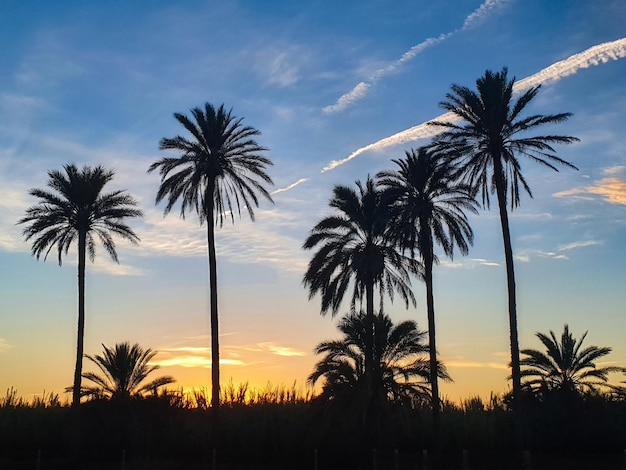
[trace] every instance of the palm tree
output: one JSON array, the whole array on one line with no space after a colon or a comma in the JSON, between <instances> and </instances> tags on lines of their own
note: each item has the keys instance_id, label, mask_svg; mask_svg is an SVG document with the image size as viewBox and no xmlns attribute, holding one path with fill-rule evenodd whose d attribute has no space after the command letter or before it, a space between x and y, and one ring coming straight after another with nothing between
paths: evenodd
<instances>
[{"instance_id":1,"label":"palm tree","mask_svg":"<svg viewBox=\"0 0 626 470\"><path fill-rule=\"evenodd\" d=\"M364 371L370 372L371 367L375 366L373 345L374 289L378 286L382 311L383 296L386 292L393 302L394 293L398 292L408 306L410 301L415 307L415 298L410 288L410 274L418 271L418 263L401 253L394 244L390 235L391 225L391 213L387 198L377 189L373 180L369 177L364 185L356 181L357 190L341 185L335 185L329 205L338 212L334 215L324 217L313 229L302 247L307 250L318 248L310 262L303 279L303 285L309 289L309 300L319 293L321 297L321 310L322 316L331 311L334 316L338 311L348 288L353 284L351 307L354 311L357 300L361 301L365 296L366 312L370 327L364 346Z\"/></svg>"},{"instance_id":2,"label":"palm tree","mask_svg":"<svg viewBox=\"0 0 626 470\"><path fill-rule=\"evenodd\" d=\"M254 222L253 206L258 207L258 193L272 202L271 196L262 184L274 184L265 169L274 163L260 154L268 149L259 145L253 138L261 133L252 127L242 125L243 118L232 116L232 110L226 110L223 104L217 109L208 102L203 108L191 109L193 120L183 114L175 113L174 118L191 134L191 138L182 137L164 138L160 141L160 150L175 150L181 154L177 157L160 159L149 167L149 173L158 169L162 180L156 198L156 203L166 199L165 216L169 213L177 202L181 201L180 215L184 218L188 210L194 210L199 216L200 224L206 222L209 265L211 341L212 363L212 407L216 412L219 408L220 388L217 283L217 268L215 244L215 225L222 226L224 218L229 217L234 224L235 209L240 216L242 204Z\"/></svg>"},{"instance_id":3,"label":"palm tree","mask_svg":"<svg viewBox=\"0 0 626 470\"><path fill-rule=\"evenodd\" d=\"M376 375L372 380L375 385L373 393L374 403L401 402L412 404L422 403L430 395L429 388L430 362L424 357L429 347L424 343L425 333L419 330L415 321L405 321L394 325L388 315L379 313L373 316L374 347L374 360L377 364ZM369 318L364 311L350 313L339 322L338 327L343 336L340 340L324 341L316 346L315 354L326 354L315 366L314 370L308 378L308 382L313 386L320 379L324 379L320 399L338 401L344 404L349 403L358 407L370 405L363 400L367 395L365 363L365 351L368 346L367 335L371 327ZM437 365L437 375L446 380L451 380L442 364Z\"/></svg>"},{"instance_id":4,"label":"palm tree","mask_svg":"<svg viewBox=\"0 0 626 470\"><path fill-rule=\"evenodd\" d=\"M468 245L473 243L473 233L464 210L477 213L476 202L468 185L457 181L455 175L456 169L449 160L424 147L405 152L405 158L400 160L392 160L398 167L398 171L383 171L378 174L379 184L391 199L395 211L398 240L401 247L410 250L413 257L416 247L420 254L424 268L423 279L426 285L430 365L432 371L437 370L437 360L434 298L433 293L433 265L439 262L434 252L435 241L441 247L446 255L452 258L455 244L464 255L468 253ZM433 423L436 435L440 406L437 374L430 373L432 399Z\"/></svg>"},{"instance_id":5,"label":"palm tree","mask_svg":"<svg viewBox=\"0 0 626 470\"><path fill-rule=\"evenodd\" d=\"M461 85L452 85L451 92L446 95L447 101L441 102L440 106L461 120L460 124L453 122L433 122L433 125L446 127L446 131L436 138L436 144L457 156L455 163L460 167L459 177L482 193L483 204L489 207L489 193L496 192L503 238L507 279L512 377L514 400L518 402L521 390L521 377L517 323L516 292L513 257L507 208L508 201L512 210L520 204L520 185L532 198L532 192L521 171L520 155L558 172L556 164L576 169L574 165L556 156L553 145L571 143L577 141L576 137L555 135L527 135L542 125L562 122L570 118L571 113L519 117L526 107L538 93L540 86L533 87L522 93L517 100L513 101L515 78L507 79L507 69L503 68L501 72L495 73L489 70L476 81L477 93Z\"/></svg>"},{"instance_id":6,"label":"palm tree","mask_svg":"<svg viewBox=\"0 0 626 470\"><path fill-rule=\"evenodd\" d=\"M40 202L26 210L26 216L17 223L27 225L23 232L26 241L33 239L31 252L38 260L43 253L45 260L53 248L57 249L59 266L75 239L78 245L78 326L76 360L74 376L72 406L77 408L80 403L85 317L85 275L86 255L93 263L96 253L96 236L114 261L119 262L114 241L111 235L116 235L135 244L140 240L132 229L124 223L124 219L132 217L142 217L142 212L136 208L136 200L122 190L107 193L103 192L105 185L113 179L114 172L99 166L93 168L86 166L79 170L74 164L67 164L63 166L64 172L55 170L48 171L48 180L47 185L52 191L31 188L30 194L38 198Z\"/></svg>"},{"instance_id":7,"label":"palm tree","mask_svg":"<svg viewBox=\"0 0 626 470\"><path fill-rule=\"evenodd\" d=\"M103 355L84 356L99 367L102 374L90 372L83 374L84 378L96 385L94 386L83 387L82 392L84 396L122 400L143 396L144 393L149 392L155 394L160 387L176 382L172 376L161 376L147 383L143 383L149 375L160 368L158 365L149 365L151 361L158 352L149 348L144 350L138 343L131 345L127 342L115 344L114 348L109 348L103 344L104 351Z\"/></svg>"},{"instance_id":8,"label":"palm tree","mask_svg":"<svg viewBox=\"0 0 626 470\"><path fill-rule=\"evenodd\" d=\"M586 332L577 340L572 334L565 323L563 332L559 340L553 331L549 331L549 336L538 331L537 336L545 348L545 352L534 349L525 349L520 352L526 357L521 358L522 376L529 379L523 384L535 392L551 392L556 391L578 394L587 391L595 391L599 387L607 385L609 373L626 371L623 367L611 366L597 367L597 360L606 356L613 350L609 347L590 346L583 348L581 347L588 333Z\"/></svg>"}]
</instances>

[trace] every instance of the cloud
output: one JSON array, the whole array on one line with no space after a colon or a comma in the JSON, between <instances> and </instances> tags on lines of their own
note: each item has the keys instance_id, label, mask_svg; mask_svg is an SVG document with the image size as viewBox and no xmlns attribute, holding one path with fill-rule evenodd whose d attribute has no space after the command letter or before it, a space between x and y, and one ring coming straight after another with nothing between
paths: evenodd
<instances>
[{"instance_id":1,"label":"cloud","mask_svg":"<svg viewBox=\"0 0 626 470\"><path fill-rule=\"evenodd\" d=\"M495 10L501 6L509 2L509 0L487 0L482 4L472 13L468 16L466 18L463 25L462 30L467 30L473 27L477 26L481 23Z\"/></svg>"},{"instance_id":2,"label":"cloud","mask_svg":"<svg viewBox=\"0 0 626 470\"><path fill-rule=\"evenodd\" d=\"M570 258L565 254L562 253L580 248L600 245L602 241L592 240L583 240L561 245L554 251L547 251L539 249L526 249L520 250L516 253L515 258L518 261L526 263L531 261L533 257L553 259L556 260L567 260Z\"/></svg>"},{"instance_id":3,"label":"cloud","mask_svg":"<svg viewBox=\"0 0 626 470\"><path fill-rule=\"evenodd\" d=\"M465 260L461 262L457 261L453 262L448 260L442 260L440 264L443 267L455 269L462 268L474 268L477 266L494 267L498 267L501 265L499 263L480 258L470 258Z\"/></svg>"},{"instance_id":4,"label":"cloud","mask_svg":"<svg viewBox=\"0 0 626 470\"><path fill-rule=\"evenodd\" d=\"M331 114L337 112L342 111L350 105L366 96L367 92L371 85L364 82L360 82L349 92L341 96L336 103L337 104L327 106L323 108L323 112L327 114Z\"/></svg>"},{"instance_id":5,"label":"cloud","mask_svg":"<svg viewBox=\"0 0 626 470\"><path fill-rule=\"evenodd\" d=\"M468 360L461 358L457 359L452 359L443 361L448 368L486 368L506 370L508 369L507 363L491 362L483 362Z\"/></svg>"},{"instance_id":6,"label":"cloud","mask_svg":"<svg viewBox=\"0 0 626 470\"><path fill-rule=\"evenodd\" d=\"M211 368L212 362L210 358L199 356L193 356L180 356L162 359L156 359L150 362L151 365L157 365L163 367L179 366L186 368ZM232 359L226 359L220 358L220 365L242 366L246 365L243 361Z\"/></svg>"},{"instance_id":7,"label":"cloud","mask_svg":"<svg viewBox=\"0 0 626 470\"><path fill-rule=\"evenodd\" d=\"M537 85L551 83L578 72L579 70L602 64L614 60L618 60L626 57L626 38L622 38L614 41L600 44L592 47L580 53L571 56L550 66L531 76L517 81L514 87L515 93Z\"/></svg>"},{"instance_id":8,"label":"cloud","mask_svg":"<svg viewBox=\"0 0 626 470\"><path fill-rule=\"evenodd\" d=\"M441 133L442 129L429 125L429 121L380 140L374 143L358 149L345 158L340 160L334 160L322 169L322 173L333 169L344 164L362 154L368 151L377 151L394 146L422 139L429 138ZM432 120L434 121L447 122L458 122L459 120L453 113L446 113Z\"/></svg>"},{"instance_id":9,"label":"cloud","mask_svg":"<svg viewBox=\"0 0 626 470\"><path fill-rule=\"evenodd\" d=\"M592 246L596 246L601 244L601 242L596 240L587 240L583 241L579 241L570 243L569 244L561 245L558 248L559 251L567 251L580 248Z\"/></svg>"},{"instance_id":10,"label":"cloud","mask_svg":"<svg viewBox=\"0 0 626 470\"><path fill-rule=\"evenodd\" d=\"M613 204L626 205L626 181L615 177L611 177L601 179L595 185L574 188L552 194L556 197L565 197L591 194L603 196L605 201Z\"/></svg>"},{"instance_id":11,"label":"cloud","mask_svg":"<svg viewBox=\"0 0 626 470\"><path fill-rule=\"evenodd\" d=\"M257 344L262 350L266 350L275 355L285 357L306 356L306 353L304 352L290 347L280 346L272 342L265 342Z\"/></svg>"},{"instance_id":12,"label":"cloud","mask_svg":"<svg viewBox=\"0 0 626 470\"><path fill-rule=\"evenodd\" d=\"M573 55L548 67L533 75L516 82L514 90L518 92L536 85L555 82L567 76L575 74L580 70L626 57L626 38L594 46L578 54ZM322 169L322 172L331 170L349 161L367 151L379 151L394 146L435 136L444 129L428 125L428 122L436 121L459 122L458 118L451 113L446 113L433 119L358 149L344 159L332 161Z\"/></svg>"},{"instance_id":13,"label":"cloud","mask_svg":"<svg viewBox=\"0 0 626 470\"><path fill-rule=\"evenodd\" d=\"M14 346L12 345L7 343L6 339L0 337L0 353L4 352L12 348Z\"/></svg>"},{"instance_id":14,"label":"cloud","mask_svg":"<svg viewBox=\"0 0 626 470\"><path fill-rule=\"evenodd\" d=\"M306 353L290 346L283 346L273 342L262 342L254 345L232 345L222 346L221 350L220 365L243 366L248 366L254 364L261 364L258 362L262 354L266 354L283 357L297 357L306 356ZM150 363L164 367L177 366L188 368L210 368L212 363L211 359L210 347L181 346L179 347L171 347L159 349L159 357Z\"/></svg>"},{"instance_id":15,"label":"cloud","mask_svg":"<svg viewBox=\"0 0 626 470\"><path fill-rule=\"evenodd\" d=\"M284 188L280 188L275 190L270 193L271 195L275 195L284 192L288 191L305 182L309 180L309 178L301 178L299 180Z\"/></svg>"},{"instance_id":16,"label":"cloud","mask_svg":"<svg viewBox=\"0 0 626 470\"><path fill-rule=\"evenodd\" d=\"M276 47L263 50L257 53L255 67L258 74L264 78L267 84L284 88L296 84L300 78L300 67L299 63L303 53L295 47Z\"/></svg>"},{"instance_id":17,"label":"cloud","mask_svg":"<svg viewBox=\"0 0 626 470\"><path fill-rule=\"evenodd\" d=\"M442 42L449 38L458 32L466 30L477 25L486 19L488 15L502 5L510 0L487 0L477 9L465 18L462 28L458 29L429 38L412 47L398 59L387 66L377 70L365 81L360 82L349 92L341 96L335 104L324 107L323 112L327 114L337 113L344 110L367 95L368 90L377 82L386 76L395 72L403 65L411 60L425 50Z\"/></svg>"}]
</instances>

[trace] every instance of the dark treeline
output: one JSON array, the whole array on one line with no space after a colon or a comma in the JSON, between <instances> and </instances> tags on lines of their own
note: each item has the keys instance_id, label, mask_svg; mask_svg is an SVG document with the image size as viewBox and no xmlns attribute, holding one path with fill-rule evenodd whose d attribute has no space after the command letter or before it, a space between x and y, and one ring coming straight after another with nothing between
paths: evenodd
<instances>
[{"instance_id":1,"label":"dark treeline","mask_svg":"<svg viewBox=\"0 0 626 470\"><path fill-rule=\"evenodd\" d=\"M92 399L81 406L81 452L85 461L97 468L119 468L124 450L128 468L196 468L211 468L214 448L218 468L258 468L261 464L274 468L314 468L316 448L319 469L371 468L372 448L377 448L378 468L393 468L393 450L398 449L400 468L416 468L416 462L422 462L422 450L431 447L432 414L428 407L389 404L378 423L378 431L375 443L360 424L359 419L348 411L330 410L323 402L294 390L269 389L250 395L250 402L241 402L236 393L223 399L220 432L214 432L210 412L209 399L201 393L195 396L174 392L127 400ZM586 462L598 459L598 468L621 468L626 432L623 424L626 419L626 401L614 395L591 394L565 397L556 394L540 399L527 396L524 419L524 442L537 462L558 456L560 464L571 461L574 469L577 461ZM481 468L514 468L513 416L502 397L492 396L490 400L474 398L457 405L444 400L440 417L442 456L430 456L430 469L458 468L464 448ZM71 408L60 404L54 396L28 404L10 393L0 402L0 468L32 468L39 449L46 468L65 468L71 456ZM599 459L604 459L607 466L602 467Z\"/></svg>"}]
</instances>

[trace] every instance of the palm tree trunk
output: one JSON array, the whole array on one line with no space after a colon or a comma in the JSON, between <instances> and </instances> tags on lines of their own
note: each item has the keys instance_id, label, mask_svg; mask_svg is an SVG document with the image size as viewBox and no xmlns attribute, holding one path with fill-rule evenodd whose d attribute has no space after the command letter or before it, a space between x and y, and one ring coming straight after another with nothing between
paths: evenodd
<instances>
[{"instance_id":1,"label":"palm tree trunk","mask_svg":"<svg viewBox=\"0 0 626 470\"><path fill-rule=\"evenodd\" d=\"M78 239L78 318L77 337L76 360L72 393L72 423L71 446L71 457L76 465L79 460L81 428L80 421L80 404L82 380L82 367L84 351L85 300L85 278L86 256L86 234L85 230L80 229Z\"/></svg>"},{"instance_id":2,"label":"palm tree trunk","mask_svg":"<svg viewBox=\"0 0 626 470\"><path fill-rule=\"evenodd\" d=\"M217 269L215 245L215 226L212 199L209 201L210 207L206 215L209 267L210 303L211 352L212 387L211 404L214 416L216 421L219 410L220 402L220 385L219 340L218 308L217 297ZM212 194L212 190L209 194Z\"/></svg>"},{"instance_id":3,"label":"palm tree trunk","mask_svg":"<svg viewBox=\"0 0 626 470\"><path fill-rule=\"evenodd\" d=\"M82 372L82 367L84 351L84 335L85 313L85 276L86 254L86 232L83 230L79 230L78 249L78 316L77 339L76 360L74 378L72 404L72 408L77 408L80 403L80 399Z\"/></svg>"},{"instance_id":4,"label":"palm tree trunk","mask_svg":"<svg viewBox=\"0 0 626 470\"><path fill-rule=\"evenodd\" d=\"M370 409L373 396L374 382L374 369L375 365L374 354L374 282L368 280L366 287L366 333L365 350L364 373L364 389L362 415L362 424L366 430L368 441L373 442L373 431L370 427Z\"/></svg>"},{"instance_id":5,"label":"palm tree trunk","mask_svg":"<svg viewBox=\"0 0 626 470\"><path fill-rule=\"evenodd\" d=\"M373 282L369 282L366 286L366 307L367 329L368 340L365 346L365 365L364 363L366 377L370 371L371 372L374 365L374 287Z\"/></svg>"},{"instance_id":6,"label":"palm tree trunk","mask_svg":"<svg viewBox=\"0 0 626 470\"><path fill-rule=\"evenodd\" d=\"M426 286L427 314L428 322L430 372L431 394L431 399L433 426L433 440L435 449L439 448L438 447L440 408L439 392L438 388L436 336L435 316L433 286L433 246L432 237L426 220L420 220L420 240L422 240L420 250L424 260L424 279Z\"/></svg>"},{"instance_id":7,"label":"palm tree trunk","mask_svg":"<svg viewBox=\"0 0 626 470\"><path fill-rule=\"evenodd\" d=\"M521 376L519 342L517 324L516 291L514 268L514 263L508 217L505 181L503 170L500 158L494 158L494 177L498 201L504 248L507 279L510 338L511 360L513 392L513 397L515 408L516 447L519 451L523 450L523 441L520 404L521 392Z\"/></svg>"}]
</instances>

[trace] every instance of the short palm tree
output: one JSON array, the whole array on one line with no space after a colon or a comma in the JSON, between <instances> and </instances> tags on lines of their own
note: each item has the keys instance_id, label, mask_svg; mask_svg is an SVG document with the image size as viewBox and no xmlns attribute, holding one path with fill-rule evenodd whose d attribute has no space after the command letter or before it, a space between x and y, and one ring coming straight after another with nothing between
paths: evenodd
<instances>
[{"instance_id":1,"label":"short palm tree","mask_svg":"<svg viewBox=\"0 0 626 470\"><path fill-rule=\"evenodd\" d=\"M374 359L379 367L375 368L376 376L372 378L375 385L373 393L374 401L378 403L399 402L414 404L423 403L430 394L429 389L430 366L426 356L429 347L425 343L425 332L420 331L415 321L405 321L394 325L388 315L380 313L373 315L374 347ZM365 354L368 331L371 327L369 317L361 310L359 313L353 312L342 318L337 327L344 336L338 340L321 342L315 349L315 354L326 354L316 365L308 380L312 386L319 380L323 379L321 398L328 400L338 400L344 403L349 402L358 406L369 406L368 402L363 402L366 392ZM443 367L440 363L437 369L438 376L446 380L451 380Z\"/></svg>"},{"instance_id":2,"label":"short palm tree","mask_svg":"<svg viewBox=\"0 0 626 470\"><path fill-rule=\"evenodd\" d=\"M512 377L514 399L518 401L521 391L521 381L514 265L507 206L514 208L520 204L520 185L532 198L532 192L521 171L520 156L558 172L556 164L576 169L574 165L558 157L555 153L554 144L567 144L579 140L574 137L548 134L542 135L528 135L543 125L563 122L570 117L570 113L521 117L522 113L537 94L541 86L533 87L521 94L517 100L513 100L515 78L508 80L507 69L503 68L501 72L494 73L488 69L476 82L477 92L461 85L453 85L441 107L461 119L461 123L449 122L434 122L433 125L445 127L445 131L436 138L437 144L458 157L455 162L460 168L459 177L482 193L483 203L489 208L489 193L496 192L503 238L507 278Z\"/></svg>"},{"instance_id":3,"label":"short palm tree","mask_svg":"<svg viewBox=\"0 0 626 470\"><path fill-rule=\"evenodd\" d=\"M317 249L310 262L302 282L309 291L309 299L320 293L322 316L330 311L333 315L337 313L348 288L352 285L351 306L354 310L357 301L365 300L365 311L371 325L364 344L364 369L367 373L375 365L373 345L374 290L378 287L381 307L385 293L393 300L395 292L399 293L408 307L410 301L415 307L415 299L410 287L410 274L418 271L419 265L395 246L390 235L391 225L390 207L383 193L377 189L373 180L369 176L364 186L360 181L356 181L357 190L341 185L335 185L329 205L336 210L336 214L323 218L313 229L302 247L307 250Z\"/></svg>"},{"instance_id":4,"label":"short palm tree","mask_svg":"<svg viewBox=\"0 0 626 470\"><path fill-rule=\"evenodd\" d=\"M156 203L167 199L164 214L168 214L177 202L181 203L180 215L184 218L187 212L192 210L197 213L201 224L206 222L209 265L211 342L212 362L212 394L211 403L214 410L218 410L220 391L218 309L217 290L217 266L215 244L215 226L223 224L224 218L229 217L234 224L235 211L240 215L242 205L254 221L254 207L259 207L258 194L271 201L271 197L263 184L274 184L265 169L273 163L261 154L268 149L259 145L253 138L261 133L252 127L242 125L243 118L232 116L232 110L226 110L222 104L218 109L207 102L203 108L191 109L192 119L183 114L175 113L174 117L189 133L191 137L162 138L159 149L179 152L180 156L162 158L151 165L148 172L159 170L161 182L156 198Z\"/></svg>"},{"instance_id":5,"label":"short palm tree","mask_svg":"<svg viewBox=\"0 0 626 470\"><path fill-rule=\"evenodd\" d=\"M465 211L477 213L476 202L468 185L458 181L455 176L456 168L449 160L425 147L416 150L406 151L404 159L392 160L398 167L398 171L383 171L378 174L379 186L387 193L395 210L395 226L398 230L398 242L402 248L408 249L414 256L416 249L419 253L423 264L423 279L426 285L430 364L431 370L436 370L438 362L437 358L434 298L433 291L433 265L439 262L434 252L434 243L438 244L447 256L452 259L455 245L463 255L468 253L468 245L473 242L473 233ZM432 398L433 424L437 426L440 407L437 374L430 373Z\"/></svg>"},{"instance_id":6,"label":"short palm tree","mask_svg":"<svg viewBox=\"0 0 626 470\"><path fill-rule=\"evenodd\" d=\"M109 348L103 344L104 354L94 356L86 355L85 357L95 364L100 370L101 374L90 372L84 373L83 377L95 385L83 387L82 394L87 396L117 400L123 400L141 396L149 392L155 394L159 388L175 382L174 378L170 376L162 376L152 380L148 383L144 383L148 376L161 367L157 365L149 365L151 361L158 352L149 348L144 350L138 343L131 345L127 342L115 344L114 348Z\"/></svg>"},{"instance_id":7,"label":"short palm tree","mask_svg":"<svg viewBox=\"0 0 626 470\"><path fill-rule=\"evenodd\" d=\"M116 247L112 235L116 235L133 243L138 243L139 239L132 229L124 223L125 218L142 217L142 212L136 208L136 201L124 191L120 190L105 193L103 187L113 179L114 172L99 166L92 168L88 166L79 169L73 164L65 164L62 171L49 170L47 186L53 191L31 189L30 194L38 198L40 203L27 209L26 214L18 223L27 225L23 231L26 241L33 239L32 252L38 260L43 253L44 261L52 249L56 247L59 265L73 243L77 240L78 250L78 325L76 363L74 376L72 406L77 407L80 403L80 397L84 343L85 309L85 275L86 255L93 262L96 256L96 236L114 261L118 262Z\"/></svg>"},{"instance_id":8,"label":"short palm tree","mask_svg":"<svg viewBox=\"0 0 626 470\"><path fill-rule=\"evenodd\" d=\"M597 363L598 359L605 357L613 350L609 347L588 346L583 349L582 345L587 335L586 331L578 340L573 336L566 323L561 338L557 338L553 331L549 331L549 336L537 331L537 336L545 348L545 352L534 349L525 349L520 352L526 357L521 358L522 377L527 378L524 385L536 392L549 392L556 391L580 393L587 391L594 391L599 387L606 386L608 382L608 374L615 372L624 372L624 368L615 366L598 367Z\"/></svg>"}]
</instances>

